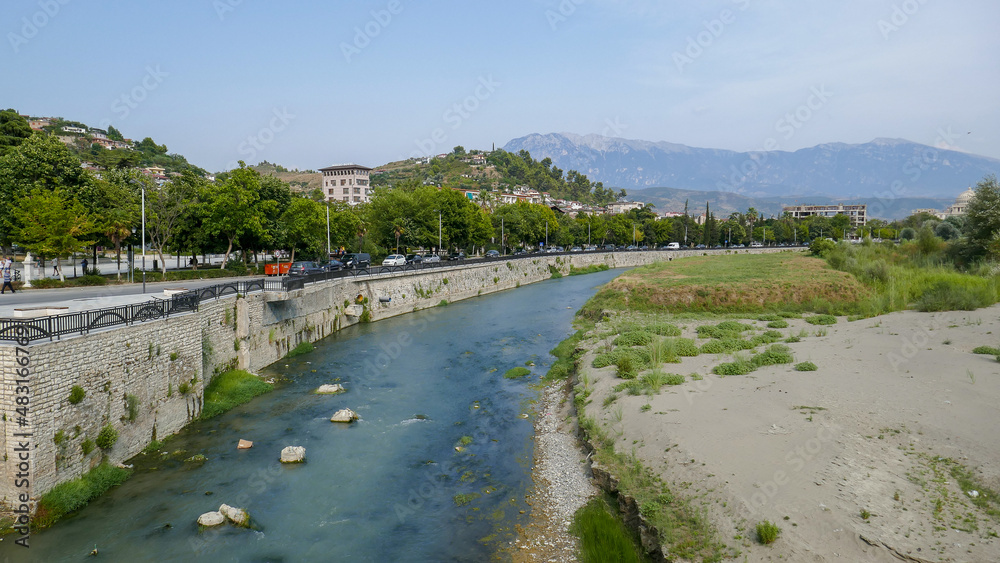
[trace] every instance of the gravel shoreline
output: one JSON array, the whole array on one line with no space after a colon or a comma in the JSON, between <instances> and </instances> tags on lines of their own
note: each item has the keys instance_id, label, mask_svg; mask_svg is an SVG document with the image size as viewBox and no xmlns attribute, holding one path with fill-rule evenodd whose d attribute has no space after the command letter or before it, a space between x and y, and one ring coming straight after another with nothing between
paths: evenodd
<instances>
[{"instance_id":1,"label":"gravel shoreline","mask_svg":"<svg viewBox=\"0 0 1000 563\"><path fill-rule=\"evenodd\" d=\"M514 562L566 562L577 561L578 540L568 532L575 512L599 491L593 482L589 464L576 437L576 423L568 385L552 385L544 388L535 423L535 444L533 473L534 489L528 501L532 508L529 524L518 530L518 537L509 548Z\"/></svg>"}]
</instances>

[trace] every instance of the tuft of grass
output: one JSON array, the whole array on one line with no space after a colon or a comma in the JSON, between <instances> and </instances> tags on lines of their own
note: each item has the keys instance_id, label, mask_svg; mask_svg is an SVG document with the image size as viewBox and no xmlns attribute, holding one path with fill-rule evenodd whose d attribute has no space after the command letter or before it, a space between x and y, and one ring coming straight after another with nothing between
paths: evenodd
<instances>
[{"instance_id":1,"label":"tuft of grass","mask_svg":"<svg viewBox=\"0 0 1000 563\"><path fill-rule=\"evenodd\" d=\"M750 361L754 368L770 365L787 364L792 363L793 358L787 346L780 344L774 344L765 351L752 357Z\"/></svg>"},{"instance_id":2,"label":"tuft of grass","mask_svg":"<svg viewBox=\"0 0 1000 563\"><path fill-rule=\"evenodd\" d=\"M814 325L831 325L836 324L837 318L833 315L823 314L806 317L805 320L806 322Z\"/></svg>"},{"instance_id":3,"label":"tuft of grass","mask_svg":"<svg viewBox=\"0 0 1000 563\"><path fill-rule=\"evenodd\" d=\"M101 429L96 440L96 445L103 450L108 450L112 448L118 439L118 431L109 423Z\"/></svg>"},{"instance_id":4,"label":"tuft of grass","mask_svg":"<svg viewBox=\"0 0 1000 563\"><path fill-rule=\"evenodd\" d=\"M807 362L802 362L795 365L794 368L797 371L815 371L819 369L814 363L810 361L805 361Z\"/></svg>"},{"instance_id":5,"label":"tuft of grass","mask_svg":"<svg viewBox=\"0 0 1000 563\"><path fill-rule=\"evenodd\" d=\"M595 497L574 514L570 532L580 539L579 559L583 563L603 563L611 561L625 563L640 563L644 560L633 536L625 527L622 521L617 517L608 501L602 497Z\"/></svg>"},{"instance_id":6,"label":"tuft of grass","mask_svg":"<svg viewBox=\"0 0 1000 563\"><path fill-rule=\"evenodd\" d=\"M72 386L70 394L68 398L69 402L74 405L79 403L85 398L86 394L85 390L79 385Z\"/></svg>"},{"instance_id":7,"label":"tuft of grass","mask_svg":"<svg viewBox=\"0 0 1000 563\"><path fill-rule=\"evenodd\" d=\"M301 342L293 349L287 354L286 358L291 358L313 352L315 348L311 342L307 341Z\"/></svg>"},{"instance_id":8,"label":"tuft of grass","mask_svg":"<svg viewBox=\"0 0 1000 563\"><path fill-rule=\"evenodd\" d=\"M780 528L775 524L767 520L764 520L756 525L757 540L763 545L768 545L774 542L780 534Z\"/></svg>"},{"instance_id":9,"label":"tuft of grass","mask_svg":"<svg viewBox=\"0 0 1000 563\"><path fill-rule=\"evenodd\" d=\"M622 334L615 338L613 342L614 346L625 346L629 347L634 346L645 346L651 343L653 339L653 335L651 333L644 331L630 331Z\"/></svg>"},{"instance_id":10,"label":"tuft of grass","mask_svg":"<svg viewBox=\"0 0 1000 563\"><path fill-rule=\"evenodd\" d=\"M201 416L205 420L223 413L239 405L249 402L253 398L271 391L274 386L263 381L255 375L243 370L231 370L214 377L204 391L204 404Z\"/></svg>"},{"instance_id":11,"label":"tuft of grass","mask_svg":"<svg viewBox=\"0 0 1000 563\"><path fill-rule=\"evenodd\" d=\"M996 355L1000 355L1000 348L993 347L987 346L978 346L972 350L972 354Z\"/></svg>"},{"instance_id":12,"label":"tuft of grass","mask_svg":"<svg viewBox=\"0 0 1000 563\"><path fill-rule=\"evenodd\" d=\"M89 471L79 478L59 484L44 495L39 501L33 524L37 528L44 528L50 526L61 518L84 507L92 500L96 498L111 488L124 482L131 475L129 470L102 463Z\"/></svg>"},{"instance_id":13,"label":"tuft of grass","mask_svg":"<svg viewBox=\"0 0 1000 563\"><path fill-rule=\"evenodd\" d=\"M789 324L785 319L779 319L768 322L767 327L773 329L788 328Z\"/></svg>"},{"instance_id":14,"label":"tuft of grass","mask_svg":"<svg viewBox=\"0 0 1000 563\"><path fill-rule=\"evenodd\" d=\"M525 367L521 366L517 366L506 371L503 378L512 379L518 379L525 376L529 375L531 373L529 369Z\"/></svg>"},{"instance_id":15,"label":"tuft of grass","mask_svg":"<svg viewBox=\"0 0 1000 563\"><path fill-rule=\"evenodd\" d=\"M720 364L716 366L712 369L712 372L718 375L724 376L745 375L752 372L754 368L753 364L748 360L744 358L738 358L733 361Z\"/></svg>"},{"instance_id":16,"label":"tuft of grass","mask_svg":"<svg viewBox=\"0 0 1000 563\"><path fill-rule=\"evenodd\" d=\"M606 271L611 268L606 264L593 264L583 268L578 268L574 266L570 265L570 270L568 275L572 276L577 275L582 275Z\"/></svg>"}]
</instances>

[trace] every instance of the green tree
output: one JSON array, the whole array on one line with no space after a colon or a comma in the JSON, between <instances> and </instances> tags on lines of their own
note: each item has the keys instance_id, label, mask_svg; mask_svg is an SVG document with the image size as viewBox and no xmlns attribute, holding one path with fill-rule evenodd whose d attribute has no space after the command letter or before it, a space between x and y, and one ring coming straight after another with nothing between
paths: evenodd
<instances>
[{"instance_id":1,"label":"green tree","mask_svg":"<svg viewBox=\"0 0 1000 563\"><path fill-rule=\"evenodd\" d=\"M94 243L84 237L93 231L93 221L84 206L72 197L67 190L62 188L53 190L35 187L31 191L17 211L19 222L22 226L18 233L18 240L28 250L42 256L64 257ZM65 280L62 269L60 269L60 280Z\"/></svg>"},{"instance_id":2,"label":"green tree","mask_svg":"<svg viewBox=\"0 0 1000 563\"><path fill-rule=\"evenodd\" d=\"M33 132L27 120L21 116L18 112L12 109L0 111L0 155L5 154L14 148L20 145L23 141L32 136Z\"/></svg>"},{"instance_id":3,"label":"green tree","mask_svg":"<svg viewBox=\"0 0 1000 563\"><path fill-rule=\"evenodd\" d=\"M984 256L994 260L1000 259L1000 185L995 175L990 175L978 183L974 190L975 194L969 202L966 211L967 229L969 244L972 251L973 257Z\"/></svg>"},{"instance_id":4,"label":"green tree","mask_svg":"<svg viewBox=\"0 0 1000 563\"><path fill-rule=\"evenodd\" d=\"M286 211L281 215L280 222L283 226L286 244L290 246L291 254L290 260L294 261L296 248L302 248L314 257L325 253L326 235L326 213L325 206L310 199L299 197L292 199Z\"/></svg>"},{"instance_id":5,"label":"green tree","mask_svg":"<svg viewBox=\"0 0 1000 563\"><path fill-rule=\"evenodd\" d=\"M121 132L118 129L111 125L109 125L107 131L107 137L112 140L119 141L124 141L125 139Z\"/></svg>"},{"instance_id":6,"label":"green tree","mask_svg":"<svg viewBox=\"0 0 1000 563\"><path fill-rule=\"evenodd\" d=\"M167 265L165 258L165 251L173 242L173 238L176 234L182 222L184 215L195 203L197 194L193 186L181 180L173 180L160 187L147 186L145 194L146 230L149 235L149 242L155 249L159 257L161 270L165 276Z\"/></svg>"},{"instance_id":7,"label":"green tree","mask_svg":"<svg viewBox=\"0 0 1000 563\"><path fill-rule=\"evenodd\" d=\"M245 234L260 236L264 231L266 218L263 214L267 211L256 204L260 199L260 174L246 166L244 161L239 161L239 168L232 170L224 182L210 193L206 209L206 228L213 234L224 237L227 243L223 264L227 263L236 241Z\"/></svg>"},{"instance_id":8,"label":"green tree","mask_svg":"<svg viewBox=\"0 0 1000 563\"><path fill-rule=\"evenodd\" d=\"M121 279L121 244L132 235L132 230L140 219L140 195L143 185L152 190L153 185L149 178L137 170L108 170L102 176L101 182L105 186L101 193L101 211L95 214L96 230L109 240L115 249L118 266L118 279Z\"/></svg>"}]
</instances>

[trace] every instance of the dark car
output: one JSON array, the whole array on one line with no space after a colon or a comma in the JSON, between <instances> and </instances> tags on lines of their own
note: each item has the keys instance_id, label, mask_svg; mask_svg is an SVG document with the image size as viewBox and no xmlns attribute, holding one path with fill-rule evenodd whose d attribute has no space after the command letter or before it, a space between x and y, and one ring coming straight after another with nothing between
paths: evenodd
<instances>
[{"instance_id":1,"label":"dark car","mask_svg":"<svg viewBox=\"0 0 1000 563\"><path fill-rule=\"evenodd\" d=\"M529 253L525 250L523 249L519 249L513 252L514 257L515 256L521 256L526 255Z\"/></svg>"},{"instance_id":2,"label":"dark car","mask_svg":"<svg viewBox=\"0 0 1000 563\"><path fill-rule=\"evenodd\" d=\"M612 244L605 244L602 248L603 250L608 251L613 251L615 250L615 246Z\"/></svg>"},{"instance_id":3,"label":"dark car","mask_svg":"<svg viewBox=\"0 0 1000 563\"><path fill-rule=\"evenodd\" d=\"M338 260L334 259L330 259L329 261L320 265L323 270L329 272L334 271L338 271L344 268L344 265Z\"/></svg>"},{"instance_id":4,"label":"dark car","mask_svg":"<svg viewBox=\"0 0 1000 563\"><path fill-rule=\"evenodd\" d=\"M495 250L490 250L485 253L485 258L499 258L501 255L499 251L494 249Z\"/></svg>"},{"instance_id":5,"label":"dark car","mask_svg":"<svg viewBox=\"0 0 1000 563\"><path fill-rule=\"evenodd\" d=\"M405 256L406 264L421 264L424 260L424 256L417 254L409 254Z\"/></svg>"},{"instance_id":6,"label":"dark car","mask_svg":"<svg viewBox=\"0 0 1000 563\"><path fill-rule=\"evenodd\" d=\"M297 261L292 263L289 269L289 275L306 275L326 272L326 270L316 262L310 261Z\"/></svg>"},{"instance_id":7,"label":"dark car","mask_svg":"<svg viewBox=\"0 0 1000 563\"><path fill-rule=\"evenodd\" d=\"M371 258L369 253L350 253L349 254L345 254L342 260L344 267L353 269L370 267L371 263Z\"/></svg>"},{"instance_id":8,"label":"dark car","mask_svg":"<svg viewBox=\"0 0 1000 563\"><path fill-rule=\"evenodd\" d=\"M466 258L466 254L462 251L456 251L449 254L448 259L450 261L462 260Z\"/></svg>"}]
</instances>

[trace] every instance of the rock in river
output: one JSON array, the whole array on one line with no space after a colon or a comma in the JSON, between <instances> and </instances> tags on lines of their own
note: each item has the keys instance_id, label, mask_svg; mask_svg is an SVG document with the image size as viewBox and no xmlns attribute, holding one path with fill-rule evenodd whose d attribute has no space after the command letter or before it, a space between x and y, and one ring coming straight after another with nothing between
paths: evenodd
<instances>
[{"instance_id":1,"label":"rock in river","mask_svg":"<svg viewBox=\"0 0 1000 563\"><path fill-rule=\"evenodd\" d=\"M198 519L198 524L202 526L208 527L220 525L225 522L225 518L221 512L215 511L203 513Z\"/></svg>"},{"instance_id":2,"label":"rock in river","mask_svg":"<svg viewBox=\"0 0 1000 563\"><path fill-rule=\"evenodd\" d=\"M347 390L340 384L324 384L315 390L314 394L336 394L345 392Z\"/></svg>"},{"instance_id":3,"label":"rock in river","mask_svg":"<svg viewBox=\"0 0 1000 563\"><path fill-rule=\"evenodd\" d=\"M289 446L282 449L280 459L281 463L300 463L305 461L305 448L301 446Z\"/></svg>"},{"instance_id":4,"label":"rock in river","mask_svg":"<svg viewBox=\"0 0 1000 563\"><path fill-rule=\"evenodd\" d=\"M358 414L350 409L346 408L338 411L330 418L331 422L349 423L360 418Z\"/></svg>"},{"instance_id":5,"label":"rock in river","mask_svg":"<svg viewBox=\"0 0 1000 563\"><path fill-rule=\"evenodd\" d=\"M223 515L234 524L238 526L245 526L249 523L249 518L248 514L245 510L227 505L223 503L220 507L218 512Z\"/></svg>"}]
</instances>

